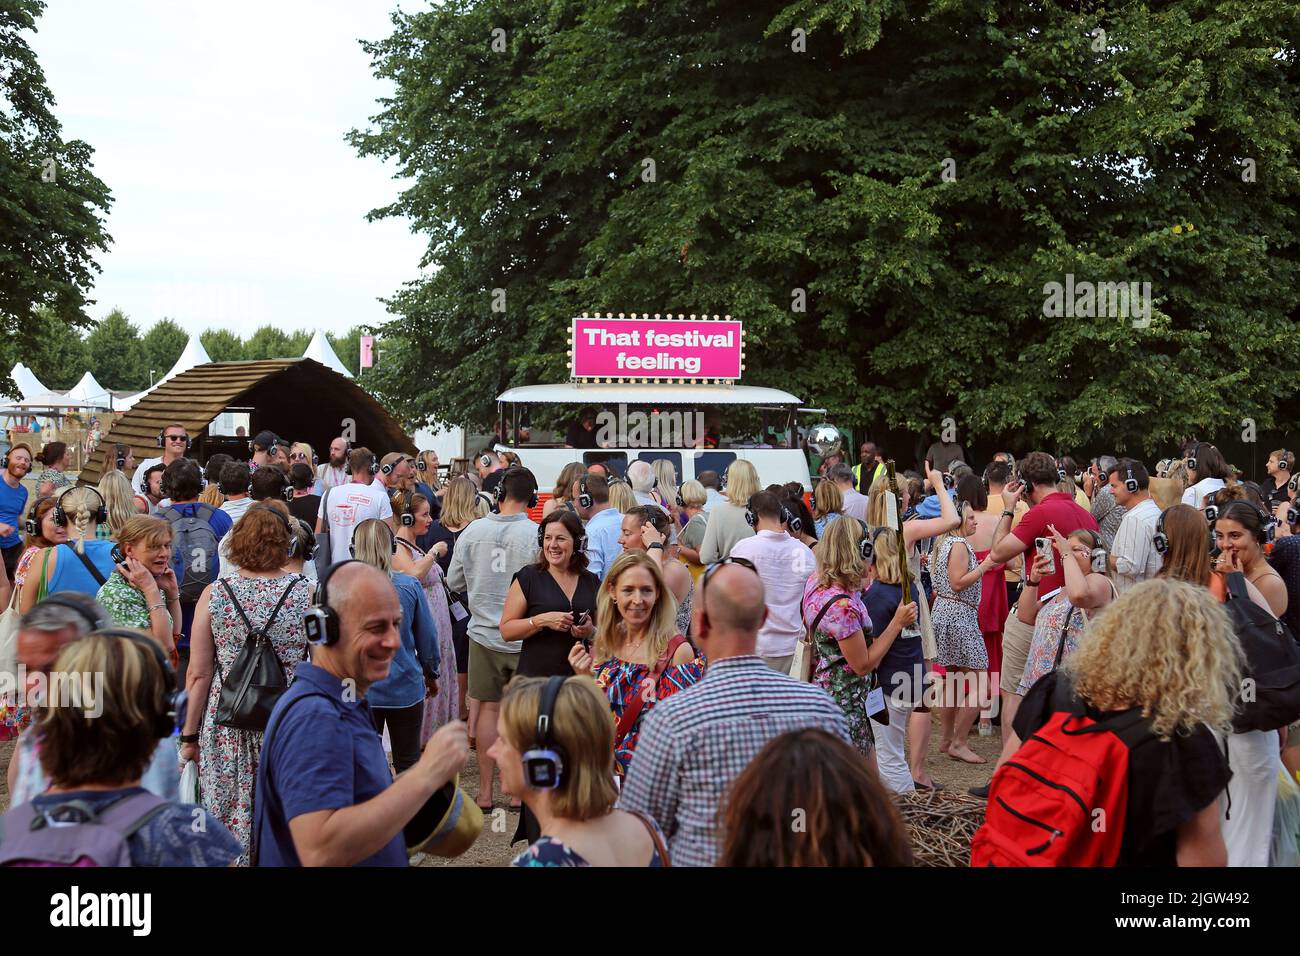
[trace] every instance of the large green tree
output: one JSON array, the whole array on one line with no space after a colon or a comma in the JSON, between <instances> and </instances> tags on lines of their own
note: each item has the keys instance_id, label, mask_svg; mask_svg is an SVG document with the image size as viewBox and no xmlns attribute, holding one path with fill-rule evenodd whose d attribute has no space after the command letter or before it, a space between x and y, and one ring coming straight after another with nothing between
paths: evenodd
<instances>
[{"instance_id":1,"label":"large green tree","mask_svg":"<svg viewBox=\"0 0 1300 956\"><path fill-rule=\"evenodd\" d=\"M24 344L7 341L0 345L0 354L4 354L3 374L7 375L15 362L24 362L46 388L56 391L66 391L76 384L90 366L86 343L75 327L70 327L49 308L41 306L33 311L30 341Z\"/></svg>"},{"instance_id":2,"label":"large green tree","mask_svg":"<svg viewBox=\"0 0 1300 956\"><path fill-rule=\"evenodd\" d=\"M141 340L143 354L148 368L154 371L156 377L161 377L173 366L182 353L190 337L180 325L170 318L163 318L155 323L143 336Z\"/></svg>"},{"instance_id":3,"label":"large green tree","mask_svg":"<svg viewBox=\"0 0 1300 956\"><path fill-rule=\"evenodd\" d=\"M372 217L404 216L429 236L424 273L392 296L384 360L372 381L403 418L489 423L495 391L513 385L565 379L567 319L588 310L730 313L747 321L747 383L782 385L851 426L933 436L953 416L959 438L1076 448L1094 442L1145 451L1189 432L1277 426L1296 394L1300 339L1296 329L1297 61L1300 4L1290 0L1051 3L866 0L667 0L452 0L426 12L394 14L392 36L366 45L378 75L395 86L368 128L350 134L360 154L394 160L411 185ZM1047 317L1044 304L1052 283L1150 282L1151 316Z\"/></svg>"},{"instance_id":4,"label":"large green tree","mask_svg":"<svg viewBox=\"0 0 1300 956\"><path fill-rule=\"evenodd\" d=\"M112 198L107 188L91 171L92 147L79 140L64 140L44 74L25 38L46 6L39 0L0 0L0 338L9 341L17 337L21 352L33 353L43 326L34 309L45 305L71 330L88 324L87 297L99 268L93 256L106 250L110 240L103 223ZM0 374L8 376L9 365Z\"/></svg>"},{"instance_id":5,"label":"large green tree","mask_svg":"<svg viewBox=\"0 0 1300 956\"><path fill-rule=\"evenodd\" d=\"M85 343L89 359L90 370L102 386L111 390L142 390L150 385L149 370L138 329L120 309L114 309L86 336ZM167 369L156 371L159 378Z\"/></svg>"},{"instance_id":6,"label":"large green tree","mask_svg":"<svg viewBox=\"0 0 1300 956\"><path fill-rule=\"evenodd\" d=\"M245 354L244 341L235 333L227 329L209 329L201 333L200 341L212 362L240 361L250 357Z\"/></svg>"},{"instance_id":7,"label":"large green tree","mask_svg":"<svg viewBox=\"0 0 1300 956\"><path fill-rule=\"evenodd\" d=\"M269 325L257 328L244 344L244 358L249 359L273 359L294 358L302 355L310 341L310 333L302 330L288 331Z\"/></svg>"}]
</instances>

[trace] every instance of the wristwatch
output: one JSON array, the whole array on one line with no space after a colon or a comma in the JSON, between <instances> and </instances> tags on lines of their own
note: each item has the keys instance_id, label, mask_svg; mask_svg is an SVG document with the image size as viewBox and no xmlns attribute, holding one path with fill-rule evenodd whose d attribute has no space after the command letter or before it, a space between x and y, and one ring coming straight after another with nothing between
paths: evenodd
<instances>
[{"instance_id":1,"label":"wristwatch","mask_svg":"<svg viewBox=\"0 0 1300 956\"><path fill-rule=\"evenodd\" d=\"M179 739L182 744L197 744L199 741L199 733L189 734L190 735L183 734L179 736Z\"/></svg>"},{"instance_id":2,"label":"wristwatch","mask_svg":"<svg viewBox=\"0 0 1300 956\"><path fill-rule=\"evenodd\" d=\"M1010 510L1005 510L1001 513L1001 517L1014 517L1014 511Z\"/></svg>"},{"instance_id":3,"label":"wristwatch","mask_svg":"<svg viewBox=\"0 0 1300 956\"><path fill-rule=\"evenodd\" d=\"M656 549L663 550L665 545L661 542L654 542L648 546L647 550L651 550Z\"/></svg>"}]
</instances>

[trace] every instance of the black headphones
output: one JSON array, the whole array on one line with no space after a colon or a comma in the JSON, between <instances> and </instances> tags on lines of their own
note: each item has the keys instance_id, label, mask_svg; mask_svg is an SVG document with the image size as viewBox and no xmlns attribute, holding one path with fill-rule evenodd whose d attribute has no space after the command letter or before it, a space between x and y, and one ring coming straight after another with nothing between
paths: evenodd
<instances>
[{"instance_id":1,"label":"black headphones","mask_svg":"<svg viewBox=\"0 0 1300 956\"><path fill-rule=\"evenodd\" d=\"M676 504L678 508L685 508L686 504L684 500L682 495L679 490L676 496Z\"/></svg>"},{"instance_id":2,"label":"black headphones","mask_svg":"<svg viewBox=\"0 0 1300 956\"><path fill-rule=\"evenodd\" d=\"M864 522L855 518L859 525L862 533L862 537L858 544L859 554L863 561L870 562L874 560L874 547L873 540L869 526Z\"/></svg>"},{"instance_id":3,"label":"black headphones","mask_svg":"<svg viewBox=\"0 0 1300 956\"><path fill-rule=\"evenodd\" d=\"M119 470L125 467L126 458L130 451L130 446L122 443L115 443L116 466Z\"/></svg>"},{"instance_id":4,"label":"black headphones","mask_svg":"<svg viewBox=\"0 0 1300 956\"><path fill-rule=\"evenodd\" d=\"M1130 493L1137 493L1139 489L1139 482L1134 478L1132 470L1131 463L1125 465L1127 477L1124 481L1125 490Z\"/></svg>"},{"instance_id":5,"label":"black headphones","mask_svg":"<svg viewBox=\"0 0 1300 956\"><path fill-rule=\"evenodd\" d=\"M485 468L491 467L493 457L487 454L480 455L479 461L480 465Z\"/></svg>"},{"instance_id":6,"label":"black headphones","mask_svg":"<svg viewBox=\"0 0 1300 956\"><path fill-rule=\"evenodd\" d=\"M165 434L166 428L165 428L159 432L156 438L157 447L162 448L166 447ZM190 450L192 441L192 440L187 434L186 441L186 451ZM250 452L252 444L250 440Z\"/></svg>"},{"instance_id":7,"label":"black headphones","mask_svg":"<svg viewBox=\"0 0 1300 956\"><path fill-rule=\"evenodd\" d=\"M1204 514L1208 524L1213 525L1216 520L1217 522L1219 515L1219 508L1213 504L1207 504L1204 509Z\"/></svg>"},{"instance_id":8,"label":"black headphones","mask_svg":"<svg viewBox=\"0 0 1300 956\"><path fill-rule=\"evenodd\" d=\"M288 475L278 467L272 466L281 479L281 496L286 501L292 501L294 493L292 482ZM250 480L250 492L251 490L251 478Z\"/></svg>"},{"instance_id":9,"label":"black headphones","mask_svg":"<svg viewBox=\"0 0 1300 956\"><path fill-rule=\"evenodd\" d=\"M789 510L785 503L780 503L780 520L783 526L788 527L793 534L799 534L803 527L801 518ZM756 516L747 504L745 512L745 520L750 527L755 527L757 522Z\"/></svg>"},{"instance_id":10,"label":"black headphones","mask_svg":"<svg viewBox=\"0 0 1300 956\"><path fill-rule=\"evenodd\" d=\"M1293 494L1300 493L1300 474L1298 474L1289 479L1287 486L1289 491Z\"/></svg>"},{"instance_id":11,"label":"black headphones","mask_svg":"<svg viewBox=\"0 0 1300 956\"><path fill-rule=\"evenodd\" d=\"M1197 468L1197 464L1199 453L1204 443L1198 441L1194 447L1192 453L1186 460L1186 466L1189 471L1195 471Z\"/></svg>"},{"instance_id":12,"label":"black headphones","mask_svg":"<svg viewBox=\"0 0 1300 956\"><path fill-rule=\"evenodd\" d=\"M555 705L561 690L568 677L557 675L549 677L542 690L536 728L535 747L523 753L521 757L529 786L535 789L557 789L561 783L564 765L563 751L551 742L551 732Z\"/></svg>"},{"instance_id":13,"label":"black headphones","mask_svg":"<svg viewBox=\"0 0 1300 956\"><path fill-rule=\"evenodd\" d=\"M405 492L403 502L403 512L400 516L399 520L401 525L405 527L412 527L414 524L414 516L411 511L411 502L413 496L411 492Z\"/></svg>"},{"instance_id":14,"label":"black headphones","mask_svg":"<svg viewBox=\"0 0 1300 956\"><path fill-rule=\"evenodd\" d=\"M82 488L95 494L100 503L94 514L94 519L97 524L105 524L108 520L108 513L103 497L95 487L90 485L70 487L58 496L53 513L53 519L58 526L66 526L68 522L68 516L62 507L62 501L69 494Z\"/></svg>"},{"instance_id":15,"label":"black headphones","mask_svg":"<svg viewBox=\"0 0 1300 956\"><path fill-rule=\"evenodd\" d=\"M1288 503L1288 522L1292 528L1300 525L1300 506L1293 502Z\"/></svg>"},{"instance_id":16,"label":"black headphones","mask_svg":"<svg viewBox=\"0 0 1300 956\"><path fill-rule=\"evenodd\" d=\"M372 476L378 472L379 468L378 460L374 454L372 453L370 457L369 470Z\"/></svg>"},{"instance_id":17,"label":"black headphones","mask_svg":"<svg viewBox=\"0 0 1300 956\"><path fill-rule=\"evenodd\" d=\"M124 638L148 649L162 671L162 687L159 696L151 702L151 712L144 715L151 722L153 735L158 739L167 739L183 724L187 698L183 688L178 689L176 675L161 648L155 641L136 631L108 626L99 626L85 637L100 637ZM93 616L85 609L70 602L55 601L53 595L46 598L46 603L53 603L74 609L89 621Z\"/></svg>"},{"instance_id":18,"label":"black headphones","mask_svg":"<svg viewBox=\"0 0 1300 956\"><path fill-rule=\"evenodd\" d=\"M539 527L538 536L538 548L544 547L545 531L547 524L556 523L563 525L562 520L558 519L548 520L551 516L547 516ZM577 539L574 544L574 552L585 551L587 547L587 537L584 531ZM562 512L557 511L552 514L559 514Z\"/></svg>"},{"instance_id":19,"label":"black headphones","mask_svg":"<svg viewBox=\"0 0 1300 956\"><path fill-rule=\"evenodd\" d=\"M1289 466L1286 457L1289 453L1284 449L1278 453L1278 468L1283 471L1289 471Z\"/></svg>"},{"instance_id":20,"label":"black headphones","mask_svg":"<svg viewBox=\"0 0 1300 956\"><path fill-rule=\"evenodd\" d=\"M423 451L415 461L416 469L421 472L428 470Z\"/></svg>"},{"instance_id":21,"label":"black headphones","mask_svg":"<svg viewBox=\"0 0 1300 956\"><path fill-rule=\"evenodd\" d=\"M495 512L495 503L492 496L485 492L477 491L475 494L476 499L483 502L488 505L490 511Z\"/></svg>"},{"instance_id":22,"label":"black headphones","mask_svg":"<svg viewBox=\"0 0 1300 956\"><path fill-rule=\"evenodd\" d=\"M578 505L585 509L591 508L593 504L593 499L588 491L587 482L587 475L584 473L580 479L579 493L578 498ZM681 499L679 495L678 500L680 504Z\"/></svg>"},{"instance_id":23,"label":"black headphones","mask_svg":"<svg viewBox=\"0 0 1300 956\"><path fill-rule=\"evenodd\" d=\"M363 563L353 559L346 559L329 565L320 576L314 605L305 612L303 617L304 629L308 643L329 646L337 643L340 637L339 626L339 615L328 603L327 587L329 579L339 568L352 563Z\"/></svg>"},{"instance_id":24,"label":"black headphones","mask_svg":"<svg viewBox=\"0 0 1300 956\"><path fill-rule=\"evenodd\" d=\"M1163 555L1167 553L1169 549L1169 541L1164 529L1165 516L1167 513L1167 509L1159 514L1153 540L1153 545L1158 554Z\"/></svg>"},{"instance_id":25,"label":"black headphones","mask_svg":"<svg viewBox=\"0 0 1300 956\"><path fill-rule=\"evenodd\" d=\"M503 475L502 479L496 486L494 490L495 494L495 503L492 509L494 513L499 513L501 504L505 499L505 476ZM527 506L529 510L535 509L538 505L538 495L535 487L530 496Z\"/></svg>"}]
</instances>

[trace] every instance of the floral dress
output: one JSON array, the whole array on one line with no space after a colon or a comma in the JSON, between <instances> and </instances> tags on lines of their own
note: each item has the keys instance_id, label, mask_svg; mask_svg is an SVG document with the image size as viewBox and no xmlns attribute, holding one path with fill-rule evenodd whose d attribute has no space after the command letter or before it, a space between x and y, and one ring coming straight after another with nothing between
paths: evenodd
<instances>
[{"instance_id":1,"label":"floral dress","mask_svg":"<svg viewBox=\"0 0 1300 956\"><path fill-rule=\"evenodd\" d=\"M575 851L557 839L544 835L514 858L510 865L514 867L590 867L589 863ZM657 837L656 844L667 844L657 824L647 816L636 814L648 828L652 828ZM664 863L655 845L648 867L663 867Z\"/></svg>"},{"instance_id":2,"label":"floral dress","mask_svg":"<svg viewBox=\"0 0 1300 956\"><path fill-rule=\"evenodd\" d=\"M1086 617L1083 611L1074 607L1068 600L1062 590L1037 615L1032 641L1024 672L1020 679L1017 693L1023 697L1039 679L1056 669L1056 657L1064 634L1064 646L1061 658L1063 663L1074 651L1081 640L1086 623Z\"/></svg>"},{"instance_id":3,"label":"floral dress","mask_svg":"<svg viewBox=\"0 0 1300 956\"><path fill-rule=\"evenodd\" d=\"M22 554L16 566L14 575L13 586L15 591L21 590L25 582L29 567L34 556L43 549L36 546L29 546Z\"/></svg>"},{"instance_id":4,"label":"floral dress","mask_svg":"<svg viewBox=\"0 0 1300 956\"><path fill-rule=\"evenodd\" d=\"M942 539L936 555L929 563L935 598L930 614L937 647L937 661L945 667L984 670L988 669L988 656L979 621L982 581L978 580L958 594L954 591L948 575L949 556L955 543L965 540L949 533ZM967 546L968 571L977 568L977 562L971 549Z\"/></svg>"},{"instance_id":5,"label":"floral dress","mask_svg":"<svg viewBox=\"0 0 1300 956\"><path fill-rule=\"evenodd\" d=\"M692 620L695 584L693 580L691 586L683 600L678 607L675 619L675 624L679 633L689 637Z\"/></svg>"},{"instance_id":6,"label":"floral dress","mask_svg":"<svg viewBox=\"0 0 1300 956\"><path fill-rule=\"evenodd\" d=\"M216 724L216 713L221 691L221 678L214 667L207 706L200 735L200 782L203 804L239 841L243 850L238 862L240 866L249 866L249 852L254 811L253 798L263 732L236 729ZM302 620L311 603L311 588L303 575L286 574L271 578L250 578L237 574L221 579L229 583L253 628L262 628L291 581L294 586L268 631L275 652L283 666L288 683L292 685L297 664L304 659L307 642ZM249 633L223 584L213 585L209 602L212 638L220 674L228 674Z\"/></svg>"},{"instance_id":7,"label":"floral dress","mask_svg":"<svg viewBox=\"0 0 1300 956\"><path fill-rule=\"evenodd\" d=\"M864 635L871 634L872 625L869 614L859 592L848 592L838 587L823 588L818 585L818 575L810 576L804 590L803 603L804 624L810 627L827 603L835 603L821 618L814 636L817 657L812 676L812 683L824 689L840 707L848 724L851 743L863 754L869 753L874 743L871 722L866 710L867 698L871 688L871 675L859 676L853 671L838 644L861 630Z\"/></svg>"},{"instance_id":8,"label":"floral dress","mask_svg":"<svg viewBox=\"0 0 1300 956\"><path fill-rule=\"evenodd\" d=\"M456 657L450 611L441 568L436 559L420 583L435 625L440 663L437 695L425 699L425 710L420 742L425 743L438 728L458 717L460 712L459 688L454 669ZM398 542L407 548L412 559L417 561L427 552L399 537Z\"/></svg>"},{"instance_id":9,"label":"floral dress","mask_svg":"<svg viewBox=\"0 0 1300 956\"><path fill-rule=\"evenodd\" d=\"M641 728L658 701L684 690L698 682L703 675L705 662L698 656L685 664L667 666L655 688L648 687L651 665L628 662L615 658L604 661L595 666L593 675L598 685L608 698L616 725L636 694L641 694L645 702L634 724L625 735L615 741L616 772L625 774L633 756Z\"/></svg>"}]
</instances>

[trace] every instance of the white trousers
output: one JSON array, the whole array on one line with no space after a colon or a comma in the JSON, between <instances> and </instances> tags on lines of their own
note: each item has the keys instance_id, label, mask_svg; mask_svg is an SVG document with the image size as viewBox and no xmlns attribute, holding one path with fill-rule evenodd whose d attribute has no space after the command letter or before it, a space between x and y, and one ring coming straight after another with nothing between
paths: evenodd
<instances>
[{"instance_id":1,"label":"white trousers","mask_svg":"<svg viewBox=\"0 0 1300 956\"><path fill-rule=\"evenodd\" d=\"M1278 737L1277 731L1254 731L1227 736L1227 755L1232 776L1225 793L1220 795L1219 804L1223 838L1227 847L1229 867L1268 866L1278 786L1278 771L1280 764Z\"/></svg>"},{"instance_id":2,"label":"white trousers","mask_svg":"<svg viewBox=\"0 0 1300 956\"><path fill-rule=\"evenodd\" d=\"M890 722L887 727L873 722L872 729L875 738L877 766L882 782L892 793L912 792L915 788L906 751L906 731L912 708L897 707L887 692L886 701Z\"/></svg>"}]
</instances>

